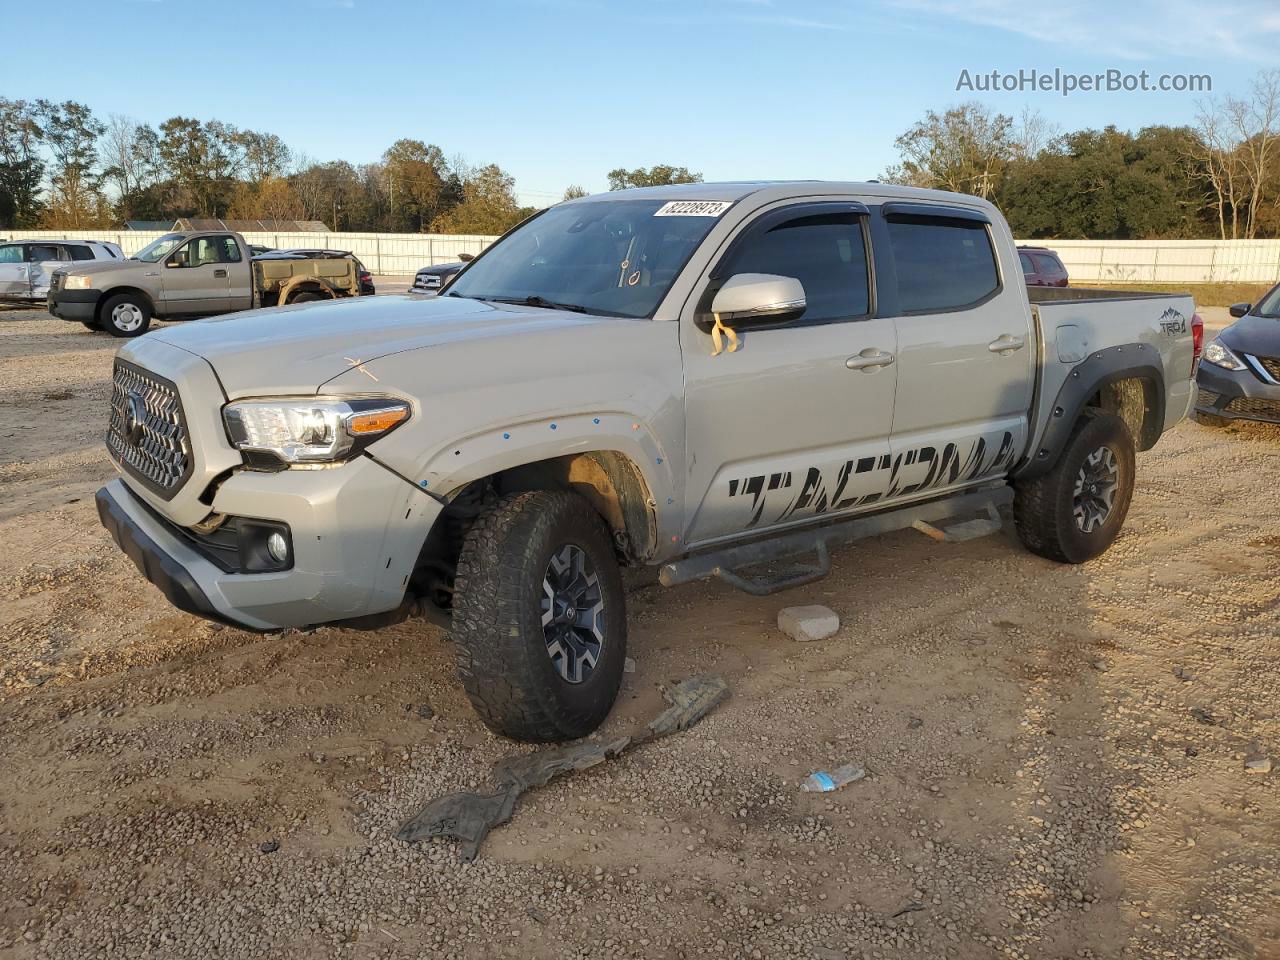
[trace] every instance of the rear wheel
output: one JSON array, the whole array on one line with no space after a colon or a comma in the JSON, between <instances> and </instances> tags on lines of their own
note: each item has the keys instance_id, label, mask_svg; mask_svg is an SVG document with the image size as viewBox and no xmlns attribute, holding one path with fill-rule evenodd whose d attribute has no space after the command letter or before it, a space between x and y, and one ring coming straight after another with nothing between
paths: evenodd
<instances>
[{"instance_id":1,"label":"rear wheel","mask_svg":"<svg viewBox=\"0 0 1280 960\"><path fill-rule=\"evenodd\" d=\"M1135 444L1122 418L1108 414L1094 414L1081 419L1056 465L1048 473L1029 481L1017 483L1014 505L1015 524L1020 539L1032 552L1064 563L1082 563L1103 553L1117 537L1125 519L1132 495L1135 475Z\"/></svg>"},{"instance_id":2,"label":"rear wheel","mask_svg":"<svg viewBox=\"0 0 1280 960\"><path fill-rule=\"evenodd\" d=\"M304 291L297 294L289 300L289 304L295 304L316 301L323 299L328 299L315 292Z\"/></svg>"},{"instance_id":3,"label":"rear wheel","mask_svg":"<svg viewBox=\"0 0 1280 960\"><path fill-rule=\"evenodd\" d=\"M534 491L509 496L481 515L467 533L457 566L451 632L457 648L459 674L469 698L486 725L500 734L525 741L558 741L586 736L606 719L620 687L626 653L626 618L621 577L610 533L596 512L576 494L557 491Z\"/></svg>"},{"instance_id":4,"label":"rear wheel","mask_svg":"<svg viewBox=\"0 0 1280 960\"><path fill-rule=\"evenodd\" d=\"M99 312L99 321L112 336L126 338L139 336L148 330L151 320L151 305L143 298L135 294L126 293L110 297L102 306Z\"/></svg>"}]
</instances>

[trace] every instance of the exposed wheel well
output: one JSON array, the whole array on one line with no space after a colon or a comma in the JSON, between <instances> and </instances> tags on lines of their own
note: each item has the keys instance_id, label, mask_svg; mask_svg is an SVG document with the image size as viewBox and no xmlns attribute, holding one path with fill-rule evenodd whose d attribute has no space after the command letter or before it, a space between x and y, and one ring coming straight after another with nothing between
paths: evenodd
<instances>
[{"instance_id":1,"label":"exposed wheel well","mask_svg":"<svg viewBox=\"0 0 1280 960\"><path fill-rule=\"evenodd\" d=\"M1135 441L1138 450L1145 451L1154 446L1162 432L1161 412L1157 400L1157 386L1151 379L1144 377L1130 377L1111 381L1102 385L1086 402L1086 406L1117 415L1124 421Z\"/></svg>"},{"instance_id":2,"label":"exposed wheel well","mask_svg":"<svg viewBox=\"0 0 1280 960\"><path fill-rule=\"evenodd\" d=\"M448 506L433 527L420 554L410 588L437 608L449 610L456 564L466 533L475 518L504 495L533 490L566 490L580 495L601 517L610 530L621 562L634 565L653 555L657 546L657 523L652 496L640 471L628 456L614 451L592 451L523 464L473 481L453 491L447 498Z\"/></svg>"}]
</instances>

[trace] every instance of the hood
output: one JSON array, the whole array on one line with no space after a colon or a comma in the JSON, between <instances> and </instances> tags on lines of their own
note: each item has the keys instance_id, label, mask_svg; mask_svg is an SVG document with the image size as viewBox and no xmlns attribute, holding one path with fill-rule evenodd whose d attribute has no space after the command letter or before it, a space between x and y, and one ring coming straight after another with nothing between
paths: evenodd
<instances>
[{"instance_id":1,"label":"hood","mask_svg":"<svg viewBox=\"0 0 1280 960\"><path fill-rule=\"evenodd\" d=\"M167 326L147 336L206 359L215 370L229 398L315 392L327 381L356 365L397 353L461 341L484 340L532 334L547 330L620 322L616 319L447 297L426 300L408 295L353 298L249 311Z\"/></svg>"},{"instance_id":2,"label":"hood","mask_svg":"<svg viewBox=\"0 0 1280 960\"><path fill-rule=\"evenodd\" d=\"M141 261L112 259L109 260L81 261L58 266L58 271L70 275L98 275L137 269L154 270L159 270L159 265L146 263Z\"/></svg>"},{"instance_id":3,"label":"hood","mask_svg":"<svg viewBox=\"0 0 1280 960\"><path fill-rule=\"evenodd\" d=\"M1232 350L1265 357L1280 357L1280 318L1275 318L1247 315L1222 331L1218 337Z\"/></svg>"}]
</instances>

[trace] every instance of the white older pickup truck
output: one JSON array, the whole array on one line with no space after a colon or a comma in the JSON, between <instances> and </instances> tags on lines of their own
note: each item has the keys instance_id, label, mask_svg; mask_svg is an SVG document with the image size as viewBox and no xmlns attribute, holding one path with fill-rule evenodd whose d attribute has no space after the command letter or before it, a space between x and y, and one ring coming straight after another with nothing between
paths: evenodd
<instances>
[{"instance_id":1,"label":"white older pickup truck","mask_svg":"<svg viewBox=\"0 0 1280 960\"><path fill-rule=\"evenodd\" d=\"M605 718L618 691L627 647L622 565L659 565L665 585L713 576L760 594L822 576L830 544L908 526L1010 510L1024 545L1050 559L1078 564L1102 553L1121 530L1134 485L1135 459L1189 411L1202 328L1189 296L1025 288L1011 232L993 205L974 197L867 183L710 183L624 191L562 203L529 219L467 265L439 298L365 298L215 318L132 340L117 357L106 447L122 475L98 492L100 519L142 572L183 610L257 631L325 624L372 627L418 613L450 622L464 687L487 725L517 739L550 740L584 736ZM752 568L810 552L809 566L765 577Z\"/></svg>"}]
</instances>

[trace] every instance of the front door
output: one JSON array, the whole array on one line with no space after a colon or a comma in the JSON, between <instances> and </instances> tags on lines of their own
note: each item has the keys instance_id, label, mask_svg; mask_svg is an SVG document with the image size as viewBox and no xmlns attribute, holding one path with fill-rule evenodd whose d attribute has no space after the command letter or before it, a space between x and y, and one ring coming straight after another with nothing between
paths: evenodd
<instances>
[{"instance_id":1,"label":"front door","mask_svg":"<svg viewBox=\"0 0 1280 960\"><path fill-rule=\"evenodd\" d=\"M30 288L28 276L28 266L25 261L24 244L17 243L0 245L0 298L19 298L24 299L28 297Z\"/></svg>"},{"instance_id":2,"label":"front door","mask_svg":"<svg viewBox=\"0 0 1280 960\"><path fill-rule=\"evenodd\" d=\"M163 274L162 298L167 314L199 313L210 314L223 312L229 309L229 284L226 242L230 242L239 257L234 238L229 236L203 236L191 239L166 259Z\"/></svg>"},{"instance_id":3,"label":"front door","mask_svg":"<svg viewBox=\"0 0 1280 960\"><path fill-rule=\"evenodd\" d=\"M894 213L892 203L884 208L885 227L896 277L898 358L898 387L893 417L892 442L897 477L892 496L898 498L932 495L1005 474L1019 457L1026 442L1035 371L1035 353L1030 314L1021 274L1002 278L988 220L976 210L942 208L937 216L919 213L921 205L911 204L912 212Z\"/></svg>"},{"instance_id":4,"label":"front door","mask_svg":"<svg viewBox=\"0 0 1280 960\"><path fill-rule=\"evenodd\" d=\"M860 204L831 202L784 205L763 213L746 226L711 273L693 316L682 317L681 341L686 375L686 549L711 541L804 522L870 505L880 498L879 480L887 463L896 378L894 320L874 317L869 281L866 215ZM796 277L804 287L807 306L803 315L789 322L741 329L739 350L712 355L712 338L706 330L710 300L723 281L739 273L763 273Z\"/></svg>"}]
</instances>

